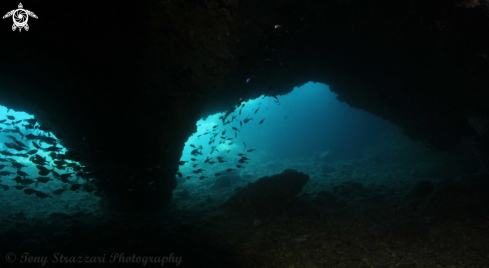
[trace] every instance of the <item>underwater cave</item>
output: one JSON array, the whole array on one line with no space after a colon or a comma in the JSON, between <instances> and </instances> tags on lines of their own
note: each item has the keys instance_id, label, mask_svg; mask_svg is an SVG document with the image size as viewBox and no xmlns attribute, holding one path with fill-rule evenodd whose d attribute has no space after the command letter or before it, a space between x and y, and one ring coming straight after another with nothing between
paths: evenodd
<instances>
[{"instance_id":1,"label":"underwater cave","mask_svg":"<svg viewBox=\"0 0 489 268\"><path fill-rule=\"evenodd\" d=\"M361 158L365 153L366 147L378 140L389 132L396 131L395 126L364 111L352 108L336 99L336 94L332 93L326 85L317 83L309 82L285 95L275 96L259 95L232 108L232 113L222 112L197 121L197 131L189 137L182 152L181 163L177 176L177 185L173 200L176 206L196 207L197 210L205 206L215 206L229 198L237 188L242 188L260 178L280 173L285 169L290 168L307 174L312 178L308 185L312 185L312 180L324 181L324 177L330 175L328 169L334 166L342 165L351 166L350 160ZM209 200L221 200L216 203ZM335 181L334 177L327 181Z\"/></svg>"},{"instance_id":2,"label":"underwater cave","mask_svg":"<svg viewBox=\"0 0 489 268\"><path fill-rule=\"evenodd\" d=\"M0 28L0 164L0 262L6 266L128 267L151 266L182 267L438 267L489 267L487 222L489 193L489 1L329 1L307 0L246 1L228 0L188 1L90 1L61 3L3 1L0 6L5 13Z\"/></svg>"}]
</instances>

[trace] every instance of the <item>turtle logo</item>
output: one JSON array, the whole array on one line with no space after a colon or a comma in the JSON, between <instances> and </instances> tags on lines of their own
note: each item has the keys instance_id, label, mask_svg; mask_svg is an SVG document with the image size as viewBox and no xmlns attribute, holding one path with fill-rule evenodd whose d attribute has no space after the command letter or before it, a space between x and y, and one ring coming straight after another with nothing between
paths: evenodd
<instances>
[{"instance_id":1,"label":"turtle logo","mask_svg":"<svg viewBox=\"0 0 489 268\"><path fill-rule=\"evenodd\" d=\"M19 2L18 9L12 10L3 16L3 19L7 18L11 16L12 16L14 24L12 26L12 31L14 31L18 28L20 32L23 27L27 32L29 29L29 27L27 23L28 21L28 17L30 16L37 19L38 17L31 11L24 9L23 10L23 5Z\"/></svg>"}]
</instances>

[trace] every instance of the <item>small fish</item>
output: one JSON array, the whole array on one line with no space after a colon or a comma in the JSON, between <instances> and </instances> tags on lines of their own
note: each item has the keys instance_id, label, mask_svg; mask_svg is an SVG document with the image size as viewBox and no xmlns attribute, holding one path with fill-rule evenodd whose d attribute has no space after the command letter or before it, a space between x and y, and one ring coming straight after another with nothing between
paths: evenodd
<instances>
[{"instance_id":1,"label":"small fish","mask_svg":"<svg viewBox=\"0 0 489 268\"><path fill-rule=\"evenodd\" d=\"M52 170L42 170L37 173L42 176L47 176Z\"/></svg>"},{"instance_id":2,"label":"small fish","mask_svg":"<svg viewBox=\"0 0 489 268\"><path fill-rule=\"evenodd\" d=\"M199 179L202 180L205 178L208 178L205 176L200 176Z\"/></svg>"},{"instance_id":3,"label":"small fish","mask_svg":"<svg viewBox=\"0 0 489 268\"><path fill-rule=\"evenodd\" d=\"M29 185L33 183L35 183L35 181L30 179L24 179L20 181L20 183L25 185Z\"/></svg>"},{"instance_id":4,"label":"small fish","mask_svg":"<svg viewBox=\"0 0 489 268\"><path fill-rule=\"evenodd\" d=\"M242 121L240 121L240 125L242 128Z\"/></svg>"},{"instance_id":5,"label":"small fish","mask_svg":"<svg viewBox=\"0 0 489 268\"><path fill-rule=\"evenodd\" d=\"M33 146L38 149L43 150L43 148L36 143L34 142L32 142Z\"/></svg>"},{"instance_id":6,"label":"small fish","mask_svg":"<svg viewBox=\"0 0 489 268\"><path fill-rule=\"evenodd\" d=\"M51 170L52 175L56 178L60 178L60 174L53 170ZM66 175L65 173L64 175Z\"/></svg>"},{"instance_id":7,"label":"small fish","mask_svg":"<svg viewBox=\"0 0 489 268\"><path fill-rule=\"evenodd\" d=\"M258 112L259 108L257 108L254 113L255 114Z\"/></svg>"},{"instance_id":8,"label":"small fish","mask_svg":"<svg viewBox=\"0 0 489 268\"><path fill-rule=\"evenodd\" d=\"M278 24L273 27L276 29L277 29L283 26Z\"/></svg>"},{"instance_id":9,"label":"small fish","mask_svg":"<svg viewBox=\"0 0 489 268\"><path fill-rule=\"evenodd\" d=\"M263 119L258 123L261 124L263 123L265 119Z\"/></svg>"},{"instance_id":10,"label":"small fish","mask_svg":"<svg viewBox=\"0 0 489 268\"><path fill-rule=\"evenodd\" d=\"M62 148L55 146L51 146L47 148L43 148L44 151L51 152L57 152L62 150Z\"/></svg>"},{"instance_id":11,"label":"small fish","mask_svg":"<svg viewBox=\"0 0 489 268\"><path fill-rule=\"evenodd\" d=\"M38 191L31 189L24 189L24 193L28 195L30 195Z\"/></svg>"},{"instance_id":12,"label":"small fish","mask_svg":"<svg viewBox=\"0 0 489 268\"><path fill-rule=\"evenodd\" d=\"M29 174L26 174L28 173L21 171L20 168L17 172L18 175L21 176L26 177L24 176L29 176Z\"/></svg>"},{"instance_id":13,"label":"small fish","mask_svg":"<svg viewBox=\"0 0 489 268\"><path fill-rule=\"evenodd\" d=\"M65 190L66 192L66 189L60 189L53 191L53 194L58 195L62 194Z\"/></svg>"},{"instance_id":14,"label":"small fish","mask_svg":"<svg viewBox=\"0 0 489 268\"><path fill-rule=\"evenodd\" d=\"M1 151L0 150L0 154L7 156L14 156L16 155L5 150Z\"/></svg>"},{"instance_id":15,"label":"small fish","mask_svg":"<svg viewBox=\"0 0 489 268\"><path fill-rule=\"evenodd\" d=\"M230 172L231 172L235 170L235 169L230 168L225 171Z\"/></svg>"},{"instance_id":16,"label":"small fish","mask_svg":"<svg viewBox=\"0 0 489 268\"><path fill-rule=\"evenodd\" d=\"M187 180L191 178L191 175L190 175L186 177Z\"/></svg>"},{"instance_id":17,"label":"small fish","mask_svg":"<svg viewBox=\"0 0 489 268\"><path fill-rule=\"evenodd\" d=\"M28 148L28 146L27 146L23 143L19 141L14 141L17 145L21 147Z\"/></svg>"},{"instance_id":18,"label":"small fish","mask_svg":"<svg viewBox=\"0 0 489 268\"><path fill-rule=\"evenodd\" d=\"M67 179L70 178L73 173L68 173L60 175L58 174L59 176L58 177L63 180L63 179ZM53 174L54 176L54 173Z\"/></svg>"},{"instance_id":19,"label":"small fish","mask_svg":"<svg viewBox=\"0 0 489 268\"><path fill-rule=\"evenodd\" d=\"M36 196L37 196L41 198L43 198L52 197L44 193L37 191L35 192Z\"/></svg>"},{"instance_id":20,"label":"small fish","mask_svg":"<svg viewBox=\"0 0 489 268\"><path fill-rule=\"evenodd\" d=\"M35 140L40 138L41 137L31 134L27 134L29 135L25 135L26 139L29 140Z\"/></svg>"},{"instance_id":21,"label":"small fish","mask_svg":"<svg viewBox=\"0 0 489 268\"><path fill-rule=\"evenodd\" d=\"M256 150L257 149L251 149L247 150L247 152L252 152Z\"/></svg>"},{"instance_id":22,"label":"small fish","mask_svg":"<svg viewBox=\"0 0 489 268\"><path fill-rule=\"evenodd\" d=\"M36 153L39 151L36 149L32 150L29 151L25 153L28 155L31 155Z\"/></svg>"},{"instance_id":23,"label":"small fish","mask_svg":"<svg viewBox=\"0 0 489 268\"><path fill-rule=\"evenodd\" d=\"M10 120L15 120L15 117L10 115L7 115L7 118Z\"/></svg>"},{"instance_id":24,"label":"small fish","mask_svg":"<svg viewBox=\"0 0 489 268\"><path fill-rule=\"evenodd\" d=\"M36 165L36 169L37 168L42 171L46 171L49 170L49 169L41 165Z\"/></svg>"},{"instance_id":25,"label":"small fish","mask_svg":"<svg viewBox=\"0 0 489 268\"><path fill-rule=\"evenodd\" d=\"M73 184L70 188L71 191L75 191L79 189L82 185L80 184Z\"/></svg>"},{"instance_id":26,"label":"small fish","mask_svg":"<svg viewBox=\"0 0 489 268\"><path fill-rule=\"evenodd\" d=\"M195 164L191 167L195 168L198 164Z\"/></svg>"},{"instance_id":27,"label":"small fish","mask_svg":"<svg viewBox=\"0 0 489 268\"><path fill-rule=\"evenodd\" d=\"M239 131L236 127L232 127L232 129L239 132Z\"/></svg>"},{"instance_id":28,"label":"small fish","mask_svg":"<svg viewBox=\"0 0 489 268\"><path fill-rule=\"evenodd\" d=\"M187 162L189 161L179 161L179 165L183 165Z\"/></svg>"},{"instance_id":29,"label":"small fish","mask_svg":"<svg viewBox=\"0 0 489 268\"><path fill-rule=\"evenodd\" d=\"M254 119L251 118L247 118L243 120L245 124L246 123L249 122L249 121Z\"/></svg>"},{"instance_id":30,"label":"small fish","mask_svg":"<svg viewBox=\"0 0 489 268\"><path fill-rule=\"evenodd\" d=\"M46 183L52 180L51 178L47 177L39 177L35 179L38 181L36 182Z\"/></svg>"},{"instance_id":31,"label":"small fish","mask_svg":"<svg viewBox=\"0 0 489 268\"><path fill-rule=\"evenodd\" d=\"M244 168L244 167L240 165L236 165L237 168Z\"/></svg>"},{"instance_id":32,"label":"small fish","mask_svg":"<svg viewBox=\"0 0 489 268\"><path fill-rule=\"evenodd\" d=\"M247 78L249 79L246 79L247 84L249 82L251 78Z\"/></svg>"},{"instance_id":33,"label":"small fish","mask_svg":"<svg viewBox=\"0 0 489 268\"><path fill-rule=\"evenodd\" d=\"M182 178L181 177L183 176L181 172L178 171L177 173L178 177Z\"/></svg>"},{"instance_id":34,"label":"small fish","mask_svg":"<svg viewBox=\"0 0 489 268\"><path fill-rule=\"evenodd\" d=\"M71 181L64 177L59 177L60 180L64 183L71 183Z\"/></svg>"},{"instance_id":35,"label":"small fish","mask_svg":"<svg viewBox=\"0 0 489 268\"><path fill-rule=\"evenodd\" d=\"M195 149L191 151L191 155L197 156L202 154L199 149Z\"/></svg>"},{"instance_id":36,"label":"small fish","mask_svg":"<svg viewBox=\"0 0 489 268\"><path fill-rule=\"evenodd\" d=\"M0 176L5 176L9 175L14 174L14 173L7 171L0 171Z\"/></svg>"},{"instance_id":37,"label":"small fish","mask_svg":"<svg viewBox=\"0 0 489 268\"><path fill-rule=\"evenodd\" d=\"M192 144L190 144L190 147L195 148L196 148L196 146Z\"/></svg>"},{"instance_id":38,"label":"small fish","mask_svg":"<svg viewBox=\"0 0 489 268\"><path fill-rule=\"evenodd\" d=\"M22 181L22 177L18 176L13 179L11 180L18 182L16 183L20 183Z\"/></svg>"},{"instance_id":39,"label":"small fish","mask_svg":"<svg viewBox=\"0 0 489 268\"><path fill-rule=\"evenodd\" d=\"M53 162L57 165L65 165L69 163L64 160L58 160Z\"/></svg>"},{"instance_id":40,"label":"small fish","mask_svg":"<svg viewBox=\"0 0 489 268\"><path fill-rule=\"evenodd\" d=\"M40 135L39 140L42 142L44 142L50 145L55 145L57 144L57 140L51 137L41 136Z\"/></svg>"}]
</instances>

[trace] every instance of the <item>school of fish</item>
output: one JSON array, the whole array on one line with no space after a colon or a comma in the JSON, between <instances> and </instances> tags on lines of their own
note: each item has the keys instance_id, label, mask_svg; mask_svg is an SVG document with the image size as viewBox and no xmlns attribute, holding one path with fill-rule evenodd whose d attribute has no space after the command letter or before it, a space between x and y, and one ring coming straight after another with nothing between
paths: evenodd
<instances>
[{"instance_id":1,"label":"school of fish","mask_svg":"<svg viewBox=\"0 0 489 268\"><path fill-rule=\"evenodd\" d=\"M232 145L236 143L238 138L238 134L243 125L250 124L250 120L255 120L248 115L244 119L242 115L242 110L245 105L244 100L247 92L244 92L242 96L238 100L237 105L226 111L224 115L218 118L222 121L222 125L215 125L210 129L203 133L197 136L198 140L208 136L208 144L210 147L210 153L204 158L202 145L197 146L190 143L192 148L190 160L183 160L178 163L182 166L190 162L193 169L192 174L184 176L188 179L198 175L198 179L202 180L211 176L219 177L224 174L220 172L211 174L204 174L207 170L202 168L196 168L201 166L227 163L226 168L232 160L238 162L232 165L236 168L227 168L225 172L232 172L238 169L245 168L244 164L248 164L251 159L247 157L247 153L252 153L257 149L248 149L246 143L242 140L239 141L243 144L243 152L239 153L235 156L224 157L223 154L228 154L232 150L219 151L218 146L212 144L225 145ZM271 89L271 85L263 96L264 98L268 96L275 98L275 102L280 104L276 95L268 95ZM259 103L257 108L253 111L253 115L258 114L261 103ZM181 178L185 175L178 171L176 175ZM256 123L260 125L266 120L263 118ZM235 126L227 126L225 125L236 124ZM257 95L255 99L260 97L262 95Z\"/></svg>"},{"instance_id":2,"label":"school of fish","mask_svg":"<svg viewBox=\"0 0 489 268\"><path fill-rule=\"evenodd\" d=\"M67 190L76 191L83 188L86 192L93 192L95 188L92 184L84 183L77 183L78 178L82 178L88 181L91 176L87 173L83 172L83 167L77 163L69 160L64 153L61 152L63 148L58 146L58 140L50 136L49 129L38 124L37 120L33 118L29 119L18 120L12 115L7 115L5 119L0 120L0 124L5 127L0 127L0 131L9 141L2 144L7 148L0 151L0 187L7 191L12 187L18 190L22 190L27 195L35 194L38 198L44 198L53 197L50 194L37 190L39 184L45 184L53 181L57 181L61 182L61 188L56 190L52 191L52 195L59 195ZM36 166L39 176L31 178L30 174L21 169L29 167L24 164L29 162ZM13 187L6 184L1 184L4 179L13 181L17 184ZM37 152L44 152L49 155L43 157Z\"/></svg>"}]
</instances>

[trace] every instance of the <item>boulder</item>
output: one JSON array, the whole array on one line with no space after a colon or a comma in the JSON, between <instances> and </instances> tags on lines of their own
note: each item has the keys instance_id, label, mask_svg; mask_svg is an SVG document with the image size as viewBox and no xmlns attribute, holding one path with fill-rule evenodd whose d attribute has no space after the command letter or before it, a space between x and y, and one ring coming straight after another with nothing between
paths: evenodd
<instances>
[{"instance_id":1,"label":"boulder","mask_svg":"<svg viewBox=\"0 0 489 268\"><path fill-rule=\"evenodd\" d=\"M290 169L286 169L282 173L268 177L268 176L259 179L253 183L249 183L248 186L239 191L227 201L223 205L224 208L245 213L253 213L260 216L279 213L288 207L290 203L296 200L297 195L301 192L303 187L309 180L309 175Z\"/></svg>"}]
</instances>

